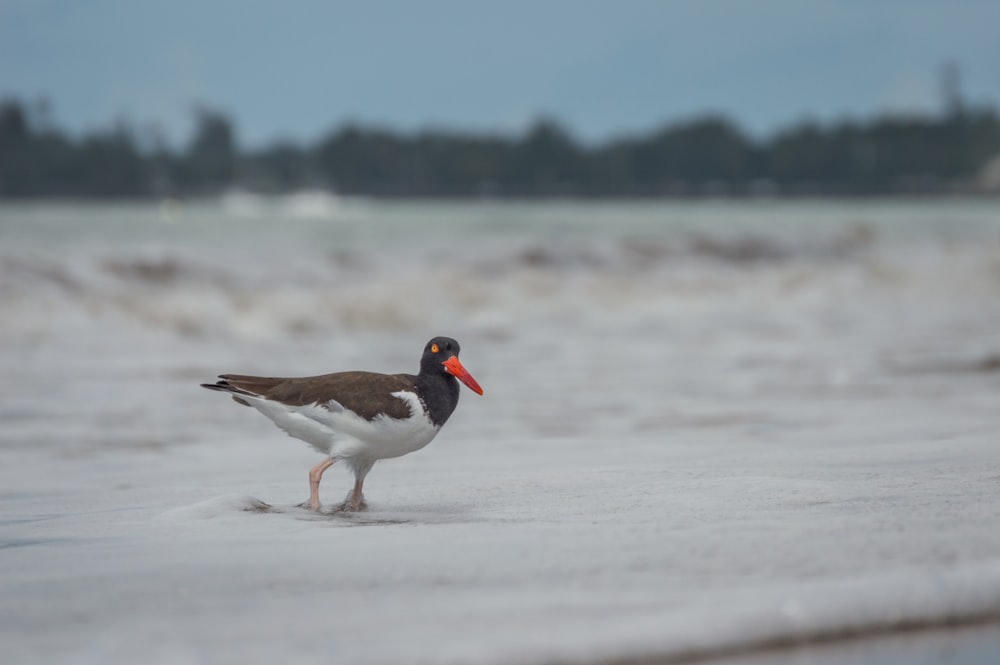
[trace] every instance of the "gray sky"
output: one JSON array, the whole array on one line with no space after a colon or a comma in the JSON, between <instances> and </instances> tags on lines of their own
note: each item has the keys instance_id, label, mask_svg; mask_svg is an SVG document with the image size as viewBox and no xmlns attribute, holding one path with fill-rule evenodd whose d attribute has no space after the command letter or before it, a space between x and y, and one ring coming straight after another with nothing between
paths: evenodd
<instances>
[{"instance_id":1,"label":"gray sky","mask_svg":"<svg viewBox=\"0 0 1000 665\"><path fill-rule=\"evenodd\" d=\"M242 145L258 146L279 138L310 142L350 120L407 131L430 127L486 132L519 132L542 114L559 120L580 139L594 141L643 132L708 111L723 113L757 136L808 118L826 122L844 117L865 118L881 112L935 112L941 108L941 72L945 62L958 64L965 99L1000 106L1000 0L709 0L704 2L549 0L306 1L116 0L0 0L0 94L30 101L44 96L52 102L54 123L75 133L108 126L121 117L141 128L156 122L174 143L189 137L193 107L199 103L224 111L232 118Z\"/></svg>"}]
</instances>

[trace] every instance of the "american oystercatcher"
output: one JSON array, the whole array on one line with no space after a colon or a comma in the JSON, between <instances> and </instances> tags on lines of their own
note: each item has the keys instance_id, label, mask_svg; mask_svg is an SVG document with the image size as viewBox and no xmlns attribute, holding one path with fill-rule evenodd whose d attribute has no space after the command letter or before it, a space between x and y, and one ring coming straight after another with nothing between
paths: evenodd
<instances>
[{"instance_id":1,"label":"american oystercatcher","mask_svg":"<svg viewBox=\"0 0 1000 665\"><path fill-rule=\"evenodd\" d=\"M237 403L256 408L290 436L303 440L328 457L309 471L310 497L304 505L315 511L320 511L319 485L323 472L338 460L344 460L354 471L355 483L342 508L346 510L363 510L366 506L362 490L364 479L376 461L401 456L423 448L432 440L453 412L459 400L458 380L482 396L483 390L458 360L459 342L447 337L435 337L428 342L423 353L418 374L385 374L357 371L341 372L311 377L281 378L225 374L215 384L200 384L204 388L230 393Z\"/></svg>"}]
</instances>

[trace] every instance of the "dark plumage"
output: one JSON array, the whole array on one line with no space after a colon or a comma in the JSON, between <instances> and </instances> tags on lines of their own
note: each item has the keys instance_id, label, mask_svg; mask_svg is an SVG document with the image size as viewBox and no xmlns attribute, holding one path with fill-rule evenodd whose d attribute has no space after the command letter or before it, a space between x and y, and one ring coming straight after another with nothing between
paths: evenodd
<instances>
[{"instance_id":1,"label":"dark plumage","mask_svg":"<svg viewBox=\"0 0 1000 665\"><path fill-rule=\"evenodd\" d=\"M405 401L390 395L394 392L404 390L414 391L416 376L404 374L389 375L359 371L349 371L309 377L294 378L262 377L231 374L219 375L221 380L214 384L202 384L207 388L232 392L237 402L251 406L238 395L243 394L261 397L293 406L316 404L326 407L331 400L352 411L366 420L370 421L380 414L399 419L411 416L411 410Z\"/></svg>"}]
</instances>

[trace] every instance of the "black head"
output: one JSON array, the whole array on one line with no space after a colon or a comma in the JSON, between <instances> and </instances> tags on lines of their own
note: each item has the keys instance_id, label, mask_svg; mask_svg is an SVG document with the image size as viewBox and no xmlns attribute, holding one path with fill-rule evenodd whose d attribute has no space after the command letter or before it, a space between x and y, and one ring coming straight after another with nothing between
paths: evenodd
<instances>
[{"instance_id":1,"label":"black head","mask_svg":"<svg viewBox=\"0 0 1000 665\"><path fill-rule=\"evenodd\" d=\"M448 337L435 337L429 341L425 347L421 360L420 373L429 375L442 374L453 376L459 380L476 393L482 395L482 389L472 376L467 372L458 360L460 347L457 341Z\"/></svg>"},{"instance_id":2,"label":"black head","mask_svg":"<svg viewBox=\"0 0 1000 665\"><path fill-rule=\"evenodd\" d=\"M425 346L422 361L432 360L439 364L452 355L458 355L460 352L460 345L455 339L447 337L439 336L431 339Z\"/></svg>"}]
</instances>

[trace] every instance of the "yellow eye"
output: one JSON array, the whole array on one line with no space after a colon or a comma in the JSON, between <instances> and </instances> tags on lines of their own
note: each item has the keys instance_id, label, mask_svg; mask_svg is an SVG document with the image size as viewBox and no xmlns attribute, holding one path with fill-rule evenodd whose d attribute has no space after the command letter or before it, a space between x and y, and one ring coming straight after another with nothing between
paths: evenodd
<instances>
[{"instance_id":1,"label":"yellow eye","mask_svg":"<svg viewBox=\"0 0 1000 665\"><path fill-rule=\"evenodd\" d=\"M431 349L431 350L433 353L437 353L439 352L439 348L437 344L432 344Z\"/></svg>"}]
</instances>

